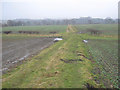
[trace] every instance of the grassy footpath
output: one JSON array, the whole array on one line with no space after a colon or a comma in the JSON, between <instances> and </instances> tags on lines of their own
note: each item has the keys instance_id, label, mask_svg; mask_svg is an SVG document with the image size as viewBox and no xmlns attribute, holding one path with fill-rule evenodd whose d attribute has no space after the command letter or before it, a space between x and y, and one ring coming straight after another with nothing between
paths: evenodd
<instances>
[{"instance_id":1,"label":"grassy footpath","mask_svg":"<svg viewBox=\"0 0 120 90\"><path fill-rule=\"evenodd\" d=\"M94 66L94 63L90 60L84 57L88 57L90 56L88 52L87 53L87 48L85 44L82 41L80 34L73 33L75 32L75 29L70 26L69 31L63 35L63 39L65 39L61 41L56 43L48 48L47 48L41 52L36 56L32 57L34 58L29 59L21 65L17 67L10 72L7 72L9 73L3 75L3 88L85 88L87 84L88 84L94 87L101 87L101 85L96 84L96 83L93 79L93 75L91 72ZM66 61L69 60L71 61Z\"/></svg>"}]
</instances>

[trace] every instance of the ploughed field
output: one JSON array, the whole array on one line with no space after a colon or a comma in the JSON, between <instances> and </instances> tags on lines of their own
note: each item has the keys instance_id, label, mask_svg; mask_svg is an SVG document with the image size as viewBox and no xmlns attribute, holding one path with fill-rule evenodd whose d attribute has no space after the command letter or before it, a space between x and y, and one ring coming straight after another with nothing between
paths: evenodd
<instances>
[{"instance_id":1,"label":"ploughed field","mask_svg":"<svg viewBox=\"0 0 120 90\"><path fill-rule=\"evenodd\" d=\"M55 38L40 37L17 37L17 38L13 36L5 36L7 37L3 37L2 50L2 58L3 72L4 72L18 63L22 61L33 54L34 54L47 47L51 45L52 43L53 45L53 39Z\"/></svg>"}]
</instances>

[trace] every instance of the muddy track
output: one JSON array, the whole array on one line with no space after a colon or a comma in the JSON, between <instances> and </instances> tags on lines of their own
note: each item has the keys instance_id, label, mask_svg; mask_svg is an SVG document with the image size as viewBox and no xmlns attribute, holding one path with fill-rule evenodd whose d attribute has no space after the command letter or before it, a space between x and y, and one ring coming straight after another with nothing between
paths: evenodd
<instances>
[{"instance_id":1,"label":"muddy track","mask_svg":"<svg viewBox=\"0 0 120 90\"><path fill-rule=\"evenodd\" d=\"M2 47L3 51L2 49L2 69L3 67L2 71L4 72L6 71L11 67L23 60L25 60L25 59L33 54L37 54L36 53L41 51L43 49L53 44L53 39L55 38L26 38L28 39L18 40L3 40Z\"/></svg>"},{"instance_id":2,"label":"muddy track","mask_svg":"<svg viewBox=\"0 0 120 90\"><path fill-rule=\"evenodd\" d=\"M81 59L72 59L68 60L60 59L62 61L66 63L73 63L79 61L84 61Z\"/></svg>"}]
</instances>

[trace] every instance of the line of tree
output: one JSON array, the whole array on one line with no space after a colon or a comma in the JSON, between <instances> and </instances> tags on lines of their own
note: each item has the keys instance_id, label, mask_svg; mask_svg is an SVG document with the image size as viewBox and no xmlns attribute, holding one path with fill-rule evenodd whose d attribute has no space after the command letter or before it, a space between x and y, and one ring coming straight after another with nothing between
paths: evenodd
<instances>
[{"instance_id":1,"label":"line of tree","mask_svg":"<svg viewBox=\"0 0 120 90\"><path fill-rule=\"evenodd\" d=\"M4 27L9 26L25 26L40 25L63 25L74 24L72 25L79 24L114 24L118 23L118 19L107 18L105 19L98 18L84 17L80 17L82 18L74 19L66 19L58 20L52 19L48 19L40 20L42 19L38 20L26 19L22 19L8 20L4 23L2 23L3 28Z\"/></svg>"}]
</instances>

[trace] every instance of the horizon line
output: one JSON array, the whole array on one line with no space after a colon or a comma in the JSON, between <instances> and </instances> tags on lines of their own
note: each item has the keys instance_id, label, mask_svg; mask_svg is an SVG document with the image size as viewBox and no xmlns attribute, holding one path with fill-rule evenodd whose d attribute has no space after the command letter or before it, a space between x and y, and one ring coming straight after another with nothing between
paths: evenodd
<instances>
[{"instance_id":1,"label":"horizon line","mask_svg":"<svg viewBox=\"0 0 120 90\"><path fill-rule=\"evenodd\" d=\"M47 19L56 20L60 20L69 19L67 20L71 19L75 19L86 18L99 19L104 19L108 18L115 19L120 19L118 18L106 17L107 18L97 17L92 17L88 16L84 16L82 17L76 18L78 17L74 18L76 17L70 18L36 18L38 19L32 18L21 18L9 19L1 19L4 20L12 20L23 19L36 20L43 20Z\"/></svg>"}]
</instances>

